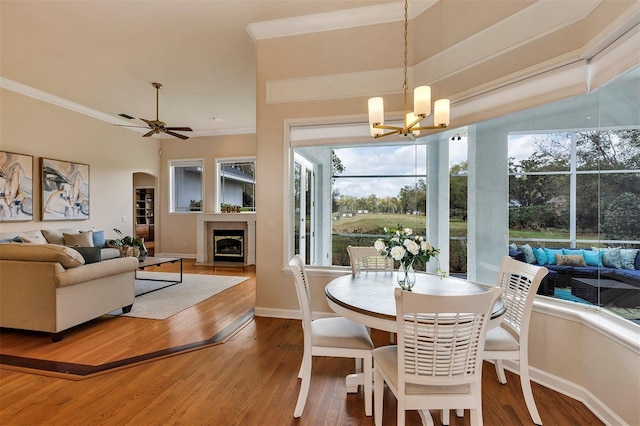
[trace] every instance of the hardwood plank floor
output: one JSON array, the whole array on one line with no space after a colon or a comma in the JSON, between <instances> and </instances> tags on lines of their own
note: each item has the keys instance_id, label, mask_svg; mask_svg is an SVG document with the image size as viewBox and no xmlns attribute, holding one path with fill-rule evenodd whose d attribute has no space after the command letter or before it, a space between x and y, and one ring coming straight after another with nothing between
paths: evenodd
<instances>
[{"instance_id":1,"label":"hardwood plank floor","mask_svg":"<svg viewBox=\"0 0 640 426\"><path fill-rule=\"evenodd\" d=\"M297 375L302 354L302 332L299 321L257 317L224 343L136 365L79 381L0 369L0 425L164 425L168 424L201 425L373 425L373 418L364 416L363 394L345 394L344 377L354 369L352 360L314 357L311 389L302 419L293 419L293 412L299 387ZM114 325L115 318L105 319L69 334L61 343L36 346L28 341L49 336L22 335L24 352L34 356L101 362L115 358L108 351L118 351L120 357L144 352L146 347L157 348L176 344L221 331L225 314L216 311L225 309L230 318L255 304L255 271L197 266L185 260L185 273L210 273L251 276L245 288L237 287L215 302L207 301L190 308L191 312L169 325L160 324L167 321L145 320L145 326ZM519 386L518 376L507 373L508 385L499 385L491 364L485 364L483 379L484 425L527 425L531 423ZM547 425L599 425L603 424L583 404L534 383L533 389L543 422ZM396 401L388 390L385 394L384 425L395 425ZM3 352L6 342L12 342L14 349L20 347L16 334L7 339L3 330L0 342ZM388 333L374 331L373 338L377 345L388 344ZM463 418L451 417L451 425L469 425L468 411ZM407 425L419 425L420 420L416 412L408 412ZM440 425L438 412L434 412L435 425ZM110 344L115 339L123 348ZM156 327L158 336L151 338ZM161 269L169 272L170 265Z\"/></svg>"}]
</instances>

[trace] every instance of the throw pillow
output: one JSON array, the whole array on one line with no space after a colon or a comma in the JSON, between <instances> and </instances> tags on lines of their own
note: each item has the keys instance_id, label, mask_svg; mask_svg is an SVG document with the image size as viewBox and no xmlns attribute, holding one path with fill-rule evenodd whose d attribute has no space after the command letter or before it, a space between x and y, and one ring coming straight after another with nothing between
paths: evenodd
<instances>
[{"instance_id":1,"label":"throw pillow","mask_svg":"<svg viewBox=\"0 0 640 426\"><path fill-rule=\"evenodd\" d=\"M542 266L548 264L547 256L546 253L543 248L533 248L533 252L535 257L538 264Z\"/></svg>"},{"instance_id":2,"label":"throw pillow","mask_svg":"<svg viewBox=\"0 0 640 426\"><path fill-rule=\"evenodd\" d=\"M86 265L87 264L101 262L101 247L71 247L75 250L81 254L84 259Z\"/></svg>"},{"instance_id":3,"label":"throw pillow","mask_svg":"<svg viewBox=\"0 0 640 426\"><path fill-rule=\"evenodd\" d=\"M589 266L603 267L602 261L603 255L604 253L600 251L596 251L584 250L583 253L586 265Z\"/></svg>"},{"instance_id":4,"label":"throw pillow","mask_svg":"<svg viewBox=\"0 0 640 426\"><path fill-rule=\"evenodd\" d=\"M92 231L93 245L95 247L105 247L105 238L103 229L98 231L94 230Z\"/></svg>"},{"instance_id":5,"label":"throw pillow","mask_svg":"<svg viewBox=\"0 0 640 426\"><path fill-rule=\"evenodd\" d=\"M562 249L564 255L583 255L583 250L581 249Z\"/></svg>"},{"instance_id":6,"label":"throw pillow","mask_svg":"<svg viewBox=\"0 0 640 426\"><path fill-rule=\"evenodd\" d=\"M516 244L515 243L511 243L510 245L509 243L509 249L514 251L518 251L516 250L518 249Z\"/></svg>"},{"instance_id":7,"label":"throw pillow","mask_svg":"<svg viewBox=\"0 0 640 426\"><path fill-rule=\"evenodd\" d=\"M564 255L562 249L552 249L544 248L544 250L547 256L547 264L552 265L556 265L557 263L556 258L556 254Z\"/></svg>"},{"instance_id":8,"label":"throw pillow","mask_svg":"<svg viewBox=\"0 0 640 426\"><path fill-rule=\"evenodd\" d=\"M528 244L524 244L526 245L519 246L518 249L524 253L526 263L533 264L536 260L531 246Z\"/></svg>"},{"instance_id":9,"label":"throw pillow","mask_svg":"<svg viewBox=\"0 0 640 426\"><path fill-rule=\"evenodd\" d=\"M592 250L603 251L603 257L602 262L604 267L622 269L620 252L622 247L610 248L604 248L592 247Z\"/></svg>"},{"instance_id":10,"label":"throw pillow","mask_svg":"<svg viewBox=\"0 0 640 426\"><path fill-rule=\"evenodd\" d=\"M638 254L639 250L637 249L621 249L620 251L621 261L621 265L623 269L635 269L635 260Z\"/></svg>"},{"instance_id":11,"label":"throw pillow","mask_svg":"<svg viewBox=\"0 0 640 426\"><path fill-rule=\"evenodd\" d=\"M69 234L65 233L63 234L64 240L65 245L70 246L89 247L93 247L93 242L92 231L82 233L74 234Z\"/></svg>"},{"instance_id":12,"label":"throw pillow","mask_svg":"<svg viewBox=\"0 0 640 426\"><path fill-rule=\"evenodd\" d=\"M557 265L574 266L586 266L586 264L583 255L574 255L556 254Z\"/></svg>"},{"instance_id":13,"label":"throw pillow","mask_svg":"<svg viewBox=\"0 0 640 426\"><path fill-rule=\"evenodd\" d=\"M42 234L38 232L27 236L21 236L21 239L23 243L39 244L47 244L47 241Z\"/></svg>"},{"instance_id":14,"label":"throw pillow","mask_svg":"<svg viewBox=\"0 0 640 426\"><path fill-rule=\"evenodd\" d=\"M509 256L514 259L522 262L526 262L525 254L522 252L516 250L512 250L510 247L509 252Z\"/></svg>"}]
</instances>

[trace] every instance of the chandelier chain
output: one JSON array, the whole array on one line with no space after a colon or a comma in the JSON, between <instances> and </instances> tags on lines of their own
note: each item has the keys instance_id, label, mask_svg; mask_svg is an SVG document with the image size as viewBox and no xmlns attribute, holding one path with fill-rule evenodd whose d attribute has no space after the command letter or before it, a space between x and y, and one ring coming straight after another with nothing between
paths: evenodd
<instances>
[{"instance_id":1,"label":"chandelier chain","mask_svg":"<svg viewBox=\"0 0 640 426\"><path fill-rule=\"evenodd\" d=\"M405 0L404 9L404 71L403 94L404 122L405 129L407 125L406 121L407 107L407 101L408 79L407 73L408 65L408 0Z\"/></svg>"}]
</instances>

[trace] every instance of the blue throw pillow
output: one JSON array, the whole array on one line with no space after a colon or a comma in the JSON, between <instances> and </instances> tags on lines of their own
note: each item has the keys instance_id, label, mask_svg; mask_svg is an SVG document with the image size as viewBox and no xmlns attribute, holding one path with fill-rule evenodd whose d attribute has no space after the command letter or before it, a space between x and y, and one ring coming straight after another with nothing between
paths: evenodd
<instances>
[{"instance_id":1,"label":"blue throw pillow","mask_svg":"<svg viewBox=\"0 0 640 426\"><path fill-rule=\"evenodd\" d=\"M547 256L547 264L552 265L556 265L557 263L556 258L556 254L564 255L563 254L563 250L561 249L549 249L545 248L544 250Z\"/></svg>"},{"instance_id":2,"label":"blue throw pillow","mask_svg":"<svg viewBox=\"0 0 640 426\"><path fill-rule=\"evenodd\" d=\"M548 264L547 256L546 253L543 248L533 248L533 252L535 257L538 264L542 266Z\"/></svg>"},{"instance_id":3,"label":"blue throw pillow","mask_svg":"<svg viewBox=\"0 0 640 426\"><path fill-rule=\"evenodd\" d=\"M594 251L584 250L583 253L586 265L589 266L603 267L602 260L604 252L600 251Z\"/></svg>"},{"instance_id":4,"label":"blue throw pillow","mask_svg":"<svg viewBox=\"0 0 640 426\"><path fill-rule=\"evenodd\" d=\"M621 249L620 251L621 261L621 265L623 269L635 269L635 260L638 254L639 250L637 249Z\"/></svg>"},{"instance_id":5,"label":"blue throw pillow","mask_svg":"<svg viewBox=\"0 0 640 426\"><path fill-rule=\"evenodd\" d=\"M584 250L580 249L562 249L564 255L582 255L584 254Z\"/></svg>"},{"instance_id":6,"label":"blue throw pillow","mask_svg":"<svg viewBox=\"0 0 640 426\"><path fill-rule=\"evenodd\" d=\"M94 247L105 247L106 242L105 241L104 231L102 230L98 231L94 230L92 231L92 235L93 243Z\"/></svg>"},{"instance_id":7,"label":"blue throw pillow","mask_svg":"<svg viewBox=\"0 0 640 426\"><path fill-rule=\"evenodd\" d=\"M526 245L519 246L518 249L524 253L525 257L525 262L531 264L535 263L535 257L532 248L529 244L524 244Z\"/></svg>"}]
</instances>

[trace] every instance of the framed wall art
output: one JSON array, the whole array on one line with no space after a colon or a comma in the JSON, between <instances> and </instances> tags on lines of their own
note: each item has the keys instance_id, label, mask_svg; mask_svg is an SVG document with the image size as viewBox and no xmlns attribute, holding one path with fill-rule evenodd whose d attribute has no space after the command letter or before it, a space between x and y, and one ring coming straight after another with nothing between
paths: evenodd
<instances>
[{"instance_id":1,"label":"framed wall art","mask_svg":"<svg viewBox=\"0 0 640 426\"><path fill-rule=\"evenodd\" d=\"M45 158L41 158L42 194L41 204L42 208L42 220L85 220L90 218L90 204L89 165Z\"/></svg>"},{"instance_id":2,"label":"framed wall art","mask_svg":"<svg viewBox=\"0 0 640 426\"><path fill-rule=\"evenodd\" d=\"M29 221L33 220L33 156L2 151L0 151L0 222L19 221Z\"/></svg>"}]
</instances>

